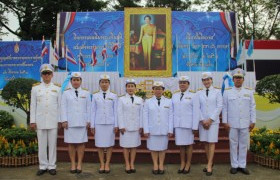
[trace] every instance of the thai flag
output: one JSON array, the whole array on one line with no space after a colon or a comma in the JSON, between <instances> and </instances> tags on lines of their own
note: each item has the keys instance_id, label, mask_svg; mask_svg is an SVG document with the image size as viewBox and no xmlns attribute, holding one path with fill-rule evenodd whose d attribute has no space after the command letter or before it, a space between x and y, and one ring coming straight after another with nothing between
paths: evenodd
<instances>
[{"instance_id":1,"label":"thai flag","mask_svg":"<svg viewBox=\"0 0 280 180\"><path fill-rule=\"evenodd\" d=\"M113 47L112 50L115 54L117 56L118 55L118 51L119 47L118 43L116 42Z\"/></svg>"},{"instance_id":2,"label":"thai flag","mask_svg":"<svg viewBox=\"0 0 280 180\"><path fill-rule=\"evenodd\" d=\"M83 57L82 53L80 51L79 58L79 62L81 66L83 71L87 70L86 69L86 64Z\"/></svg>"},{"instance_id":3,"label":"thai flag","mask_svg":"<svg viewBox=\"0 0 280 180\"><path fill-rule=\"evenodd\" d=\"M66 60L74 64L78 64L77 63L75 59L74 56L67 46L66 47Z\"/></svg>"},{"instance_id":4,"label":"thai flag","mask_svg":"<svg viewBox=\"0 0 280 180\"><path fill-rule=\"evenodd\" d=\"M101 54L103 58L103 62L105 62L108 57L107 51L105 45L104 48L102 50Z\"/></svg>"},{"instance_id":5,"label":"thai flag","mask_svg":"<svg viewBox=\"0 0 280 180\"><path fill-rule=\"evenodd\" d=\"M97 62L96 51L96 47L95 45L92 49L91 59L92 57L91 65L94 66L95 66Z\"/></svg>"},{"instance_id":6,"label":"thai flag","mask_svg":"<svg viewBox=\"0 0 280 180\"><path fill-rule=\"evenodd\" d=\"M59 60L59 56L57 46L55 41L54 44L54 49L53 54L54 58L58 61Z\"/></svg>"},{"instance_id":7,"label":"thai flag","mask_svg":"<svg viewBox=\"0 0 280 180\"><path fill-rule=\"evenodd\" d=\"M42 38L42 46L41 57L44 57L44 55L48 54L48 49L45 42L44 35Z\"/></svg>"}]
</instances>

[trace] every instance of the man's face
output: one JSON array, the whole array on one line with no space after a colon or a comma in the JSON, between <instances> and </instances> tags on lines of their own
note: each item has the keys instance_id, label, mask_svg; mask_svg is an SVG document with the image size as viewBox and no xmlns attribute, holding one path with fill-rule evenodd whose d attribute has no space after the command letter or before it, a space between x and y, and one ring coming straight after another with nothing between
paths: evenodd
<instances>
[{"instance_id":1,"label":"man's face","mask_svg":"<svg viewBox=\"0 0 280 180\"><path fill-rule=\"evenodd\" d=\"M73 77L71 81L72 87L76 89L78 89L81 85L82 81L80 77Z\"/></svg>"},{"instance_id":2,"label":"man's face","mask_svg":"<svg viewBox=\"0 0 280 180\"><path fill-rule=\"evenodd\" d=\"M53 73L50 71L43 71L41 74L41 76L43 80L43 82L47 84L50 83L53 76Z\"/></svg>"},{"instance_id":3,"label":"man's face","mask_svg":"<svg viewBox=\"0 0 280 180\"><path fill-rule=\"evenodd\" d=\"M136 89L135 84L131 83L128 83L126 86L126 90L129 95L133 95L135 93Z\"/></svg>"},{"instance_id":4,"label":"man's face","mask_svg":"<svg viewBox=\"0 0 280 180\"><path fill-rule=\"evenodd\" d=\"M179 81L179 87L181 91L181 92L185 92L187 90L189 86L189 82L187 81Z\"/></svg>"},{"instance_id":5,"label":"man's face","mask_svg":"<svg viewBox=\"0 0 280 180\"><path fill-rule=\"evenodd\" d=\"M205 87L208 88L212 85L213 82L211 78L205 78L207 79L203 79L202 82Z\"/></svg>"},{"instance_id":6,"label":"man's face","mask_svg":"<svg viewBox=\"0 0 280 180\"><path fill-rule=\"evenodd\" d=\"M109 89L110 81L106 79L101 79L99 84L101 89L103 90L101 91L107 91Z\"/></svg>"},{"instance_id":7,"label":"man's face","mask_svg":"<svg viewBox=\"0 0 280 180\"><path fill-rule=\"evenodd\" d=\"M155 96L159 98L160 97L162 96L164 89L163 87L159 86L160 87L156 86L154 87L153 88L153 92Z\"/></svg>"},{"instance_id":8,"label":"man's face","mask_svg":"<svg viewBox=\"0 0 280 180\"><path fill-rule=\"evenodd\" d=\"M240 76L237 76L233 77L233 79L235 87L239 87L237 88L241 87L244 81L244 78Z\"/></svg>"}]
</instances>

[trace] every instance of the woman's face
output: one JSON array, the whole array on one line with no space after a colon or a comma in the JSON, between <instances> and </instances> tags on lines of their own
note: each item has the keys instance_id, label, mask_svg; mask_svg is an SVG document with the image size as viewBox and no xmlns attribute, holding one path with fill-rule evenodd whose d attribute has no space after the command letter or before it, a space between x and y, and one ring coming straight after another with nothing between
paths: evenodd
<instances>
[{"instance_id":1,"label":"woman's face","mask_svg":"<svg viewBox=\"0 0 280 180\"><path fill-rule=\"evenodd\" d=\"M150 18L149 17L145 17L145 20L146 24L150 24Z\"/></svg>"}]
</instances>

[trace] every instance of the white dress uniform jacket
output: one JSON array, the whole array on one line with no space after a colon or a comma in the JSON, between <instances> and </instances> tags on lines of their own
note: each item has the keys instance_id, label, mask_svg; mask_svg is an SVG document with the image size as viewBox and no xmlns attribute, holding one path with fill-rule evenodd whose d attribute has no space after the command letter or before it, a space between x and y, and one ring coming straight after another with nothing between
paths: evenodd
<instances>
[{"instance_id":1,"label":"white dress uniform jacket","mask_svg":"<svg viewBox=\"0 0 280 180\"><path fill-rule=\"evenodd\" d=\"M72 88L65 91L62 96L61 107L61 122L68 122L68 127L83 127L87 125L90 121L90 116L91 102L90 93L87 91L80 88L77 89L78 92L78 98L76 95L75 91L76 89Z\"/></svg>"},{"instance_id":2,"label":"white dress uniform jacket","mask_svg":"<svg viewBox=\"0 0 280 180\"><path fill-rule=\"evenodd\" d=\"M57 128L60 117L60 97L61 99L60 91L60 87L57 86L52 83L48 84L42 83L38 84L40 85L33 86L31 93L30 117L30 123L36 123L37 129L52 129Z\"/></svg>"},{"instance_id":3,"label":"white dress uniform jacket","mask_svg":"<svg viewBox=\"0 0 280 180\"><path fill-rule=\"evenodd\" d=\"M96 124L104 125L108 125L110 124L115 126L113 127L118 127L117 118L117 96L116 94L111 92L109 91L110 90L106 91L106 97L104 100L103 95L103 91L100 91L94 94L93 95L92 99L91 122L91 128L94 128Z\"/></svg>"},{"instance_id":4,"label":"white dress uniform jacket","mask_svg":"<svg viewBox=\"0 0 280 180\"><path fill-rule=\"evenodd\" d=\"M198 129L199 117L199 103L197 95L192 90L191 92L189 89L185 91L183 96L181 100L180 101L181 95L181 91L177 92L178 93L173 94L172 98L174 114L174 128L179 128L177 127L183 128L187 128L191 129L196 130Z\"/></svg>"},{"instance_id":5,"label":"white dress uniform jacket","mask_svg":"<svg viewBox=\"0 0 280 180\"><path fill-rule=\"evenodd\" d=\"M142 121L143 111L143 102L142 98L133 95L134 101L132 104L131 96L128 94L126 94L126 95L119 98L118 103L118 124L120 129L124 129L123 128L127 131L137 131L141 128L143 127Z\"/></svg>"},{"instance_id":6,"label":"white dress uniform jacket","mask_svg":"<svg viewBox=\"0 0 280 180\"><path fill-rule=\"evenodd\" d=\"M210 118L211 119L213 120L212 124L218 124L220 123L220 119L219 116L222 110L223 102L221 91L220 89L217 89L212 86L209 89L208 96L206 96L206 88L203 89L197 92L199 97L200 111L200 121L206 120Z\"/></svg>"},{"instance_id":7,"label":"white dress uniform jacket","mask_svg":"<svg viewBox=\"0 0 280 180\"><path fill-rule=\"evenodd\" d=\"M168 99L161 95L160 106L158 106L158 101L154 95L152 98L147 100L144 105L143 115L143 119L144 133L150 133L150 135L167 135L168 133L172 133L173 135L173 111L172 100Z\"/></svg>"},{"instance_id":8,"label":"white dress uniform jacket","mask_svg":"<svg viewBox=\"0 0 280 180\"><path fill-rule=\"evenodd\" d=\"M223 97L223 106L222 117L223 117L222 121L223 123L227 123L229 124L231 128L237 128L241 129L244 128L248 128L251 123L255 123L256 121L256 106L253 92L254 91L247 88L241 87L240 91L235 87L231 88L233 89L225 90Z\"/></svg>"}]
</instances>

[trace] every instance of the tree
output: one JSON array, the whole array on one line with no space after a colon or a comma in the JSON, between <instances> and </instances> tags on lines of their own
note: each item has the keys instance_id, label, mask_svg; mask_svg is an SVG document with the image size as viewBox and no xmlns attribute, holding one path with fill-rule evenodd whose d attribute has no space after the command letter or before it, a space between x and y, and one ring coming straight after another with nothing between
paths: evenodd
<instances>
[{"instance_id":1,"label":"tree","mask_svg":"<svg viewBox=\"0 0 280 180\"><path fill-rule=\"evenodd\" d=\"M148 7L169 7L174 11L181 11L190 9L191 5L194 4L198 4L201 2L198 0L194 1L188 0L147 0L146 5Z\"/></svg>"},{"instance_id":2,"label":"tree","mask_svg":"<svg viewBox=\"0 0 280 180\"><path fill-rule=\"evenodd\" d=\"M3 89L1 93L1 95L3 99L5 102L6 103L11 106L22 109L27 115L27 124L29 124L30 120L30 107L31 93L32 85L37 82L39 82L33 79L21 78L17 78L19 79L16 79L9 81Z\"/></svg>"},{"instance_id":3,"label":"tree","mask_svg":"<svg viewBox=\"0 0 280 180\"><path fill-rule=\"evenodd\" d=\"M117 4L113 6L114 9L118 11L123 11L125 7L140 7L142 6L138 5L141 1L142 0L117 0Z\"/></svg>"},{"instance_id":4,"label":"tree","mask_svg":"<svg viewBox=\"0 0 280 180\"><path fill-rule=\"evenodd\" d=\"M233 11L237 13L238 26L241 38L245 39L249 39L253 36L256 39L270 39L280 37L280 0L231 0L230 2L227 0L212 0L208 7L208 11Z\"/></svg>"},{"instance_id":5,"label":"tree","mask_svg":"<svg viewBox=\"0 0 280 180\"><path fill-rule=\"evenodd\" d=\"M259 95L268 98L270 103L280 103L280 74L276 74L278 75L273 75L267 76L262 79L257 83L256 87L256 91L258 94Z\"/></svg>"},{"instance_id":6,"label":"tree","mask_svg":"<svg viewBox=\"0 0 280 180\"><path fill-rule=\"evenodd\" d=\"M3 4L0 3L0 19L3 23L7 24L8 21L4 14L5 13L4 9ZM0 39L1 41L1 36L8 34L4 32L3 31L3 27L0 23Z\"/></svg>"},{"instance_id":7,"label":"tree","mask_svg":"<svg viewBox=\"0 0 280 180\"><path fill-rule=\"evenodd\" d=\"M93 0L32 0L1 0L3 6L0 6L0 11L10 12L14 14L17 18L19 23L19 29L13 31L1 17L0 21L0 25L7 29L11 33L17 36L23 40L38 40L42 39L43 34L47 40L52 37L55 38L56 26L56 21L57 13L64 11L97 11L105 8L109 1Z\"/></svg>"}]
</instances>

